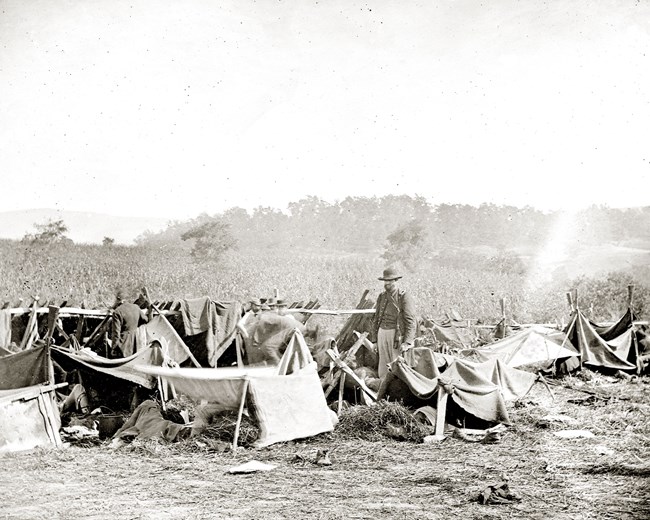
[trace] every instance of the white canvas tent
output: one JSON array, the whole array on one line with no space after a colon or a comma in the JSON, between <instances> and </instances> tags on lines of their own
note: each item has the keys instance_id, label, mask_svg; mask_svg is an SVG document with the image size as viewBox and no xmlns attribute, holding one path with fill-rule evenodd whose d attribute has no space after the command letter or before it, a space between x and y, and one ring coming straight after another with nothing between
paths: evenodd
<instances>
[{"instance_id":1,"label":"white canvas tent","mask_svg":"<svg viewBox=\"0 0 650 520\"><path fill-rule=\"evenodd\" d=\"M36 385L17 389L5 390L0 391L0 454L5 453L27 450L42 446L52 445L58 447L62 446L59 430L61 425L59 413L55 399L54 390L67 384L57 385Z\"/></svg>"},{"instance_id":2,"label":"white canvas tent","mask_svg":"<svg viewBox=\"0 0 650 520\"><path fill-rule=\"evenodd\" d=\"M278 442L307 437L334 430L333 413L328 408L317 371L317 367L301 334L297 328L278 366L231 368L170 368L146 366L137 367L142 372L160 377L173 385L177 391L197 400L205 400L219 405L225 410L239 410L233 445L236 445L242 414L245 406L257 421L261 431L255 447L264 447Z\"/></svg>"},{"instance_id":3,"label":"white canvas tent","mask_svg":"<svg viewBox=\"0 0 650 520\"><path fill-rule=\"evenodd\" d=\"M572 357L577 354L569 342L564 339L562 334L550 329L542 327L534 327L520 331L513 335L488 345L473 349L462 350L461 355L474 359L481 362L498 359L510 367L517 367Z\"/></svg>"}]
</instances>

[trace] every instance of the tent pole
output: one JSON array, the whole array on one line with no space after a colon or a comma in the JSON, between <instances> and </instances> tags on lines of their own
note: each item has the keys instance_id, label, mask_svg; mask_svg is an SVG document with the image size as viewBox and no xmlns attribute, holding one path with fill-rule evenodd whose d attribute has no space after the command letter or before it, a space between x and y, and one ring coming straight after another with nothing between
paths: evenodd
<instances>
[{"instance_id":1,"label":"tent pole","mask_svg":"<svg viewBox=\"0 0 650 520\"><path fill-rule=\"evenodd\" d=\"M242 355L242 338L240 334L237 334L235 338L235 347L236 351L237 363L238 368L243 368L244 365Z\"/></svg>"},{"instance_id":2,"label":"tent pole","mask_svg":"<svg viewBox=\"0 0 650 520\"><path fill-rule=\"evenodd\" d=\"M167 410L166 403L166 393L164 388L163 387L163 382L161 377L157 375L157 384L161 399L161 406L164 412L165 411Z\"/></svg>"},{"instance_id":3,"label":"tent pole","mask_svg":"<svg viewBox=\"0 0 650 520\"><path fill-rule=\"evenodd\" d=\"M446 416L446 409L448 394L445 390L443 386L439 382L438 389L438 396L436 412L436 419L435 436L444 436L444 428Z\"/></svg>"},{"instance_id":4,"label":"tent pole","mask_svg":"<svg viewBox=\"0 0 650 520\"><path fill-rule=\"evenodd\" d=\"M39 297L35 295L34 301L31 307L30 314L27 326L20 345L20 351L30 348L32 340L32 336L35 328L37 330L38 326L37 321L37 314L36 310L38 305Z\"/></svg>"},{"instance_id":5,"label":"tent pole","mask_svg":"<svg viewBox=\"0 0 650 520\"><path fill-rule=\"evenodd\" d=\"M628 308L632 308L633 297L634 295L634 290L635 286L632 284L631 284L627 286L628 292Z\"/></svg>"},{"instance_id":6,"label":"tent pole","mask_svg":"<svg viewBox=\"0 0 650 520\"><path fill-rule=\"evenodd\" d=\"M538 378L544 385L551 395L552 401L556 400L555 399L554 395L548 383L541 373L538 373ZM528 395L532 389L532 384L531 387L527 393L522 397L522 399Z\"/></svg>"},{"instance_id":7,"label":"tent pole","mask_svg":"<svg viewBox=\"0 0 650 520\"><path fill-rule=\"evenodd\" d=\"M242 390L242 394L239 408L237 420L233 437L232 451L236 451L237 447L239 434L246 398L249 382L249 378L245 378Z\"/></svg>"},{"instance_id":8,"label":"tent pole","mask_svg":"<svg viewBox=\"0 0 650 520\"><path fill-rule=\"evenodd\" d=\"M338 400L337 415L341 415L340 414L342 410L343 399L344 385L346 376L345 372L341 371L339 387Z\"/></svg>"},{"instance_id":9,"label":"tent pole","mask_svg":"<svg viewBox=\"0 0 650 520\"><path fill-rule=\"evenodd\" d=\"M47 332L45 338L47 345L51 347L52 341L52 337L56 327L60 308L56 306L50 305L48 309L48 322Z\"/></svg>"}]
</instances>

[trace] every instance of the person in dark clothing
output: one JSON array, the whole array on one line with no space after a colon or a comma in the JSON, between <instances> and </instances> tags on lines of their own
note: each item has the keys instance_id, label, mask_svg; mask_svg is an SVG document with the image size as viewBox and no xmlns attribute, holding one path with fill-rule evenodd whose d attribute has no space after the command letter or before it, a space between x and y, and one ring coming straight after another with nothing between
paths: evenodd
<instances>
[{"instance_id":1,"label":"person in dark clothing","mask_svg":"<svg viewBox=\"0 0 650 520\"><path fill-rule=\"evenodd\" d=\"M378 279L384 282L384 291L378 297L372 322L371 339L377 343L379 358L378 374L381 379L387 372L387 364L395 360L399 355L412 347L414 342L417 322L413 300L409 294L397 287L397 281L402 277L394 268L388 268L383 271L383 276Z\"/></svg>"},{"instance_id":2,"label":"person in dark clothing","mask_svg":"<svg viewBox=\"0 0 650 520\"><path fill-rule=\"evenodd\" d=\"M111 356L114 358L131 356L136 350L136 331L139 325L148 322L147 313L136 304L124 301L123 291L118 291L112 314L111 341Z\"/></svg>"}]
</instances>

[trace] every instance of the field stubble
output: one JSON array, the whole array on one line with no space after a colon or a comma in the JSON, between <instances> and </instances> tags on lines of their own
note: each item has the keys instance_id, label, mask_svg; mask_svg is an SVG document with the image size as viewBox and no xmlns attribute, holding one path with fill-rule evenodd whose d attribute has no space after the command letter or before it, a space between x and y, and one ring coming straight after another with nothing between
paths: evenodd
<instances>
[{"instance_id":1,"label":"field stubble","mask_svg":"<svg viewBox=\"0 0 650 520\"><path fill-rule=\"evenodd\" d=\"M541 519L642 519L650 516L650 405L650 381L646 376L635 383L569 380L562 383L580 390L554 385L555 401L544 387L538 384L524 402L510 406L512 423L499 444L470 443L451 437L438 444L417 444L385 438L374 442L350 436L343 428L311 439L272 446L262 450L242 448L235 453L191 449L188 443L165 444L155 441L113 449L104 444L88 448L74 447L6 456L0 468L3 485L3 515L10 519L101 519L109 515L121 518L158 519L212 518L283 519L449 518L486 519L526 518ZM485 486L498 481L505 475L522 501L496 505L480 505L476 497ZM589 429L596 437L588 439L560 439L552 433L568 426L543 420L549 414L563 414L576 420L569 428ZM271 472L231 476L226 470L251 459L277 466ZM333 465L322 467L312 463L318 449L329 449ZM568 401L588 397L581 389L596 391L600 398L588 405Z\"/></svg>"}]
</instances>

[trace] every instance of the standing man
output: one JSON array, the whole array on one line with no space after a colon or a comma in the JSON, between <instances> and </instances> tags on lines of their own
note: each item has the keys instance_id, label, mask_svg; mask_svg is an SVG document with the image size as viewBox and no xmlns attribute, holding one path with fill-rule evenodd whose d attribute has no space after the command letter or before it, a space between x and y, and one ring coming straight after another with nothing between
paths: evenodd
<instances>
[{"instance_id":1,"label":"standing man","mask_svg":"<svg viewBox=\"0 0 650 520\"><path fill-rule=\"evenodd\" d=\"M387 364L395 360L400 354L413 346L416 328L416 319L413 301L409 294L398 288L397 282L402 276L393 268L386 268L379 280L384 281L384 291L378 295L372 325L372 338L377 342L379 357L378 375L381 379L387 372Z\"/></svg>"},{"instance_id":2,"label":"standing man","mask_svg":"<svg viewBox=\"0 0 650 520\"><path fill-rule=\"evenodd\" d=\"M114 358L124 357L128 357L136 352L136 332L139 325L148 322L148 317L145 311L135 304L125 301L123 290L117 290L116 299L112 313L111 342L112 351L110 356Z\"/></svg>"}]
</instances>

